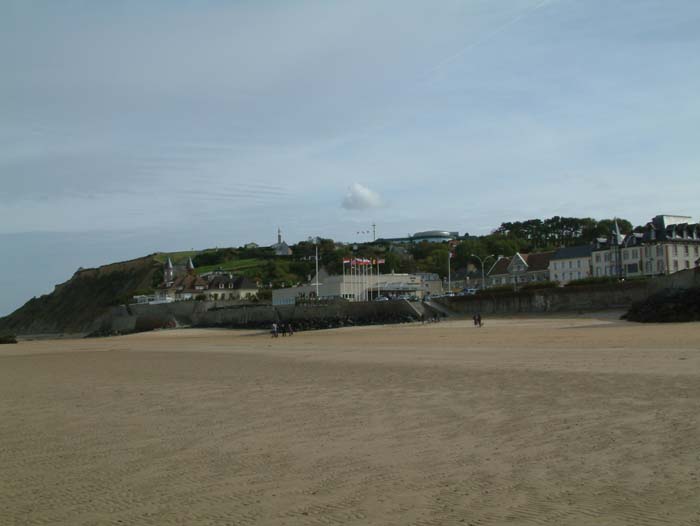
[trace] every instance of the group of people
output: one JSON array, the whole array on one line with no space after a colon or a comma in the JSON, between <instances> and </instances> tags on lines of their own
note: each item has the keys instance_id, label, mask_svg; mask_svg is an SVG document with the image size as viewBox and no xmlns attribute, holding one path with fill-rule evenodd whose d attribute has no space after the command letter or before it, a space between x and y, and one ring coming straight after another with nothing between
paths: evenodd
<instances>
[{"instance_id":1,"label":"group of people","mask_svg":"<svg viewBox=\"0 0 700 526\"><path fill-rule=\"evenodd\" d=\"M294 329L291 323L280 323L272 322L271 335L273 337L279 337L280 332L282 336L286 336L289 334L291 337L294 333Z\"/></svg>"},{"instance_id":2,"label":"group of people","mask_svg":"<svg viewBox=\"0 0 700 526\"><path fill-rule=\"evenodd\" d=\"M482 320L481 315L480 313L475 313L473 316L474 327L482 327Z\"/></svg>"}]
</instances>

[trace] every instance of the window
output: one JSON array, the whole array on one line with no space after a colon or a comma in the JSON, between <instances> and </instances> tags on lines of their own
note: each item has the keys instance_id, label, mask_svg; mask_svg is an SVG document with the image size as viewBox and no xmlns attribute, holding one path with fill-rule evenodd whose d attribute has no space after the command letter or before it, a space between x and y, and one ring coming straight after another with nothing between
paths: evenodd
<instances>
[{"instance_id":1,"label":"window","mask_svg":"<svg viewBox=\"0 0 700 526\"><path fill-rule=\"evenodd\" d=\"M685 268L688 269L690 268L690 262L691 261L687 260L685 262Z\"/></svg>"},{"instance_id":2,"label":"window","mask_svg":"<svg viewBox=\"0 0 700 526\"><path fill-rule=\"evenodd\" d=\"M657 246L657 255L658 257L662 257L663 255L663 246Z\"/></svg>"},{"instance_id":3,"label":"window","mask_svg":"<svg viewBox=\"0 0 700 526\"><path fill-rule=\"evenodd\" d=\"M601 258L600 254L596 254L595 259L596 263L600 263L601 262Z\"/></svg>"},{"instance_id":4,"label":"window","mask_svg":"<svg viewBox=\"0 0 700 526\"><path fill-rule=\"evenodd\" d=\"M663 271L663 261L658 260L657 263L657 271L658 273L662 273Z\"/></svg>"},{"instance_id":5,"label":"window","mask_svg":"<svg viewBox=\"0 0 700 526\"><path fill-rule=\"evenodd\" d=\"M581 268L581 260L577 260L577 268Z\"/></svg>"},{"instance_id":6,"label":"window","mask_svg":"<svg viewBox=\"0 0 700 526\"><path fill-rule=\"evenodd\" d=\"M689 256L689 245L685 245L684 248L684 250L685 256Z\"/></svg>"},{"instance_id":7,"label":"window","mask_svg":"<svg viewBox=\"0 0 700 526\"><path fill-rule=\"evenodd\" d=\"M632 252L632 258L638 258L638 251L637 249L633 249Z\"/></svg>"},{"instance_id":8,"label":"window","mask_svg":"<svg viewBox=\"0 0 700 526\"><path fill-rule=\"evenodd\" d=\"M578 279L581 279L581 272L579 271L578 270L577 275Z\"/></svg>"},{"instance_id":9,"label":"window","mask_svg":"<svg viewBox=\"0 0 700 526\"><path fill-rule=\"evenodd\" d=\"M573 262L571 261L568 262L569 265L568 265L570 269L573 268Z\"/></svg>"},{"instance_id":10,"label":"window","mask_svg":"<svg viewBox=\"0 0 700 526\"><path fill-rule=\"evenodd\" d=\"M626 260L628 259L629 255L627 251L626 250L623 254L623 259Z\"/></svg>"},{"instance_id":11,"label":"window","mask_svg":"<svg viewBox=\"0 0 700 526\"><path fill-rule=\"evenodd\" d=\"M696 256L700 255L699 247L696 245L694 248L694 252L695 256Z\"/></svg>"},{"instance_id":12,"label":"window","mask_svg":"<svg viewBox=\"0 0 700 526\"><path fill-rule=\"evenodd\" d=\"M673 263L674 272L679 270L679 267L678 260L674 260Z\"/></svg>"},{"instance_id":13,"label":"window","mask_svg":"<svg viewBox=\"0 0 700 526\"><path fill-rule=\"evenodd\" d=\"M609 262L610 260L610 253L605 253L604 258L605 262Z\"/></svg>"},{"instance_id":14,"label":"window","mask_svg":"<svg viewBox=\"0 0 700 526\"><path fill-rule=\"evenodd\" d=\"M673 255L676 256L678 255L678 246L674 244L673 247Z\"/></svg>"}]
</instances>

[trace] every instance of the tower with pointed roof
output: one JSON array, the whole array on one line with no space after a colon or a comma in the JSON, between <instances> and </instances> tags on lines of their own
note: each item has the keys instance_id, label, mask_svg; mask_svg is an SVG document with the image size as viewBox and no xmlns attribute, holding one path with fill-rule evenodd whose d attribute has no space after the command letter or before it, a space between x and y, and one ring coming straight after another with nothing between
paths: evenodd
<instances>
[{"instance_id":1,"label":"tower with pointed roof","mask_svg":"<svg viewBox=\"0 0 700 526\"><path fill-rule=\"evenodd\" d=\"M188 260L186 267L187 273L189 274L193 274L195 269L195 267L194 265L191 257L189 257Z\"/></svg>"},{"instance_id":2,"label":"tower with pointed roof","mask_svg":"<svg viewBox=\"0 0 700 526\"><path fill-rule=\"evenodd\" d=\"M167 283L172 282L174 279L174 266L169 256L164 266L164 281Z\"/></svg>"}]
</instances>

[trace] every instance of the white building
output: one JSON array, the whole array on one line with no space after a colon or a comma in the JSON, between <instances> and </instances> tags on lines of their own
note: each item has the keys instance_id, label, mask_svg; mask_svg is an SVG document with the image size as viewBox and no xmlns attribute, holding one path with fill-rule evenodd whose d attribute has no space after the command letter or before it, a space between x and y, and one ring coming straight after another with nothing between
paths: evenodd
<instances>
[{"instance_id":1,"label":"white building","mask_svg":"<svg viewBox=\"0 0 700 526\"><path fill-rule=\"evenodd\" d=\"M426 288L420 276L411 274L370 274L366 272L355 274L348 273L339 275L329 275L323 268L319 273L310 283L298 286L273 290L272 299L273 305L293 304L305 301L312 301L317 298L316 293L318 289L318 299L324 300L371 301L379 296L392 297L411 297L422 298L426 290L432 290L432 285Z\"/></svg>"},{"instance_id":2,"label":"white building","mask_svg":"<svg viewBox=\"0 0 700 526\"><path fill-rule=\"evenodd\" d=\"M593 247L592 245L580 245L582 246L563 247L556 250L549 263L549 272L550 280L555 281L562 285L564 285L571 281L591 277L592 273L592 260L591 258Z\"/></svg>"}]
</instances>

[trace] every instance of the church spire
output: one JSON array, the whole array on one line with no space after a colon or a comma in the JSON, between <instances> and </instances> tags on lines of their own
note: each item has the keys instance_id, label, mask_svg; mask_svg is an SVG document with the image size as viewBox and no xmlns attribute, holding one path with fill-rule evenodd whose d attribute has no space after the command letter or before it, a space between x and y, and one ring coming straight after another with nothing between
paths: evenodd
<instances>
[{"instance_id":1,"label":"church spire","mask_svg":"<svg viewBox=\"0 0 700 526\"><path fill-rule=\"evenodd\" d=\"M170 258L171 257L168 257L164 267L164 281L167 282L172 282L174 279L174 269L173 264Z\"/></svg>"},{"instance_id":2,"label":"church spire","mask_svg":"<svg viewBox=\"0 0 700 526\"><path fill-rule=\"evenodd\" d=\"M278 226L277 239L277 243L280 244L282 243L282 237L281 230Z\"/></svg>"},{"instance_id":3,"label":"church spire","mask_svg":"<svg viewBox=\"0 0 700 526\"><path fill-rule=\"evenodd\" d=\"M186 267L186 268L189 273L194 272L195 267L194 265L191 257L189 257L188 260Z\"/></svg>"}]
</instances>

